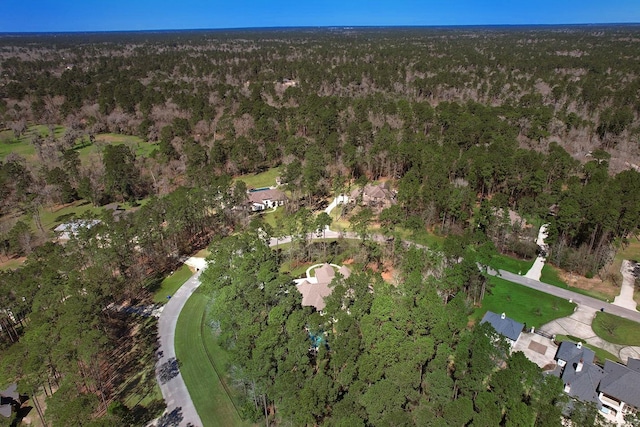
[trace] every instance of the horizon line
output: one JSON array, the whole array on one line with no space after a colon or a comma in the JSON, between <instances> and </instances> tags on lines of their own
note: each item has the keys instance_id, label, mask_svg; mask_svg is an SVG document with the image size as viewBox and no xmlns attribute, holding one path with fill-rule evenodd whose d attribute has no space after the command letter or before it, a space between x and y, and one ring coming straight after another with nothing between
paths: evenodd
<instances>
[{"instance_id":1,"label":"horizon line","mask_svg":"<svg viewBox=\"0 0 640 427\"><path fill-rule=\"evenodd\" d=\"M33 35L56 34L81 34L92 33L96 34L117 33L171 32L208 31L240 31L263 30L285 30L308 29L394 29L413 28L417 29L424 28L468 28L531 27L586 27L609 26L639 26L640 22L596 22L586 23L541 23L493 24L440 24L410 25L315 25L280 26L231 27L191 28L121 29L107 30L58 30L52 31L48 30L38 31L0 31L0 35Z\"/></svg>"}]
</instances>

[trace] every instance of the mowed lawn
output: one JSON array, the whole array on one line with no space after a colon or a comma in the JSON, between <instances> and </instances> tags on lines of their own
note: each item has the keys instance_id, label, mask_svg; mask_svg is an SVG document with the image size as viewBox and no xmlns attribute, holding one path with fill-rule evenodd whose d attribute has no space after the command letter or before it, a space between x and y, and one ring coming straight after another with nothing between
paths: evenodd
<instances>
[{"instance_id":1,"label":"mowed lawn","mask_svg":"<svg viewBox=\"0 0 640 427\"><path fill-rule=\"evenodd\" d=\"M248 189L255 188L260 188L274 186L276 185L276 179L280 174L280 167L276 167L268 170L264 172L256 174L250 174L238 176L234 179L238 181L244 181Z\"/></svg>"},{"instance_id":2,"label":"mowed lawn","mask_svg":"<svg viewBox=\"0 0 640 427\"><path fill-rule=\"evenodd\" d=\"M175 343L176 357L180 364L180 370L194 404L204 426L244 426L249 424L243 423L238 414L231 399L225 390L208 354L203 339L201 326L208 299L203 293L195 292L188 300L179 317L176 328Z\"/></svg>"},{"instance_id":3,"label":"mowed lawn","mask_svg":"<svg viewBox=\"0 0 640 427\"><path fill-rule=\"evenodd\" d=\"M532 266L535 260L523 260L511 257L506 255L499 254L493 256L490 265L493 269L500 270L504 270L512 273L517 274L523 275L527 273Z\"/></svg>"},{"instance_id":4,"label":"mowed lawn","mask_svg":"<svg viewBox=\"0 0 640 427\"><path fill-rule=\"evenodd\" d=\"M490 277L489 281L493 286L490 292L486 294L481 306L472 315L472 319L479 322L487 311L492 311L496 313L505 313L508 317L525 324L529 329L532 325L537 328L555 319L568 316L573 313L575 305L563 299L495 277Z\"/></svg>"},{"instance_id":5,"label":"mowed lawn","mask_svg":"<svg viewBox=\"0 0 640 427\"><path fill-rule=\"evenodd\" d=\"M165 303L168 301L167 297L174 294L193 274L187 265L183 265L170 275L163 279L158 290L154 294L153 299L155 303Z\"/></svg>"},{"instance_id":6,"label":"mowed lawn","mask_svg":"<svg viewBox=\"0 0 640 427\"><path fill-rule=\"evenodd\" d=\"M640 324L630 320L604 312L597 312L592 324L592 328L599 337L607 341L615 344L635 346L640 346Z\"/></svg>"}]
</instances>

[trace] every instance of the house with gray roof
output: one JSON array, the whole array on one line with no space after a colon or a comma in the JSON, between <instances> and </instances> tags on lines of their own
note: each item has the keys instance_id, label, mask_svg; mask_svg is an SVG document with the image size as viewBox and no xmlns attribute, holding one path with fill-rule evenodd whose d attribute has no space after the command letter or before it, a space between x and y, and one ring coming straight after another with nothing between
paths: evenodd
<instances>
[{"instance_id":1,"label":"house with gray roof","mask_svg":"<svg viewBox=\"0 0 640 427\"><path fill-rule=\"evenodd\" d=\"M610 360L605 361L604 368L594 363L595 353L581 344L564 341L560 344L555 357L558 363L558 367L552 374L558 376L563 380L565 392L571 397L581 401L593 402L608 419L621 424L625 414L637 411L640 407L640 359L629 358L626 366Z\"/></svg>"},{"instance_id":2,"label":"house with gray roof","mask_svg":"<svg viewBox=\"0 0 640 427\"><path fill-rule=\"evenodd\" d=\"M630 412L637 411L640 406L640 369L640 360L630 358L627 366L608 360L606 360L604 367L604 376L600 382L598 389L599 393L598 396L603 406L615 412L624 414Z\"/></svg>"},{"instance_id":3,"label":"house with gray roof","mask_svg":"<svg viewBox=\"0 0 640 427\"><path fill-rule=\"evenodd\" d=\"M20 405L19 398L17 391L17 384L12 384L5 390L0 390L0 415L7 418L11 417L13 407L16 406L16 407Z\"/></svg>"},{"instance_id":4,"label":"house with gray roof","mask_svg":"<svg viewBox=\"0 0 640 427\"><path fill-rule=\"evenodd\" d=\"M592 402L599 406L600 402L596 390L599 383L604 375L604 370L600 367L594 364L595 353L590 349L582 345L582 343L575 343L567 341L562 341L556 354L556 358L558 365L558 369L555 375L560 377L563 381L564 385L564 391L570 396L581 401Z\"/></svg>"},{"instance_id":5,"label":"house with gray roof","mask_svg":"<svg viewBox=\"0 0 640 427\"><path fill-rule=\"evenodd\" d=\"M524 328L524 324L507 317L505 313L499 314L489 311L487 311L479 324L488 323L492 325L496 332L508 339L510 345L513 347L518 340Z\"/></svg>"},{"instance_id":6,"label":"house with gray roof","mask_svg":"<svg viewBox=\"0 0 640 427\"><path fill-rule=\"evenodd\" d=\"M88 230L97 225L101 223L101 220L95 219L91 220L85 219L78 219L70 222L61 224L54 228L54 232L56 232L58 237L58 241L63 242L69 241L70 239L78 236L82 230Z\"/></svg>"}]
</instances>

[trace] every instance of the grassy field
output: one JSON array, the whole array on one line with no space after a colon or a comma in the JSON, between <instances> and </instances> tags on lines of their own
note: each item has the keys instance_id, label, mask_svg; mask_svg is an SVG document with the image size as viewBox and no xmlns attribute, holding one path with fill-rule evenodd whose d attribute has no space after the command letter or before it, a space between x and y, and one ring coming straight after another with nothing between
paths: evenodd
<instances>
[{"instance_id":1,"label":"grassy field","mask_svg":"<svg viewBox=\"0 0 640 427\"><path fill-rule=\"evenodd\" d=\"M93 155L101 153L103 145L114 145L123 144L129 146L138 157L149 157L152 151L157 148L156 144L145 142L141 137L119 134L108 133L106 134L99 134L95 136L96 143L91 145L80 144L77 150L82 161L86 161Z\"/></svg>"},{"instance_id":2,"label":"grassy field","mask_svg":"<svg viewBox=\"0 0 640 427\"><path fill-rule=\"evenodd\" d=\"M6 131L0 132L0 159L4 159L5 156L10 153L14 153L23 157L29 162L37 161L36 152L34 147L31 142L34 136L38 134L43 137L49 136L49 130L47 125L35 125L27 128L27 129L17 140L14 136L13 131ZM63 126L55 126L54 131L54 136L57 138L61 137L64 133L65 129Z\"/></svg>"},{"instance_id":3,"label":"grassy field","mask_svg":"<svg viewBox=\"0 0 640 427\"><path fill-rule=\"evenodd\" d=\"M195 254L194 257L203 258L205 258L209 256L210 254L210 252L208 248L204 248L206 249L202 249Z\"/></svg>"},{"instance_id":4,"label":"grassy field","mask_svg":"<svg viewBox=\"0 0 640 427\"><path fill-rule=\"evenodd\" d=\"M597 312L595 317L592 323L592 327L595 333L601 338L609 342L616 344L636 346L640 346L640 324L630 320L626 319L604 312Z\"/></svg>"},{"instance_id":5,"label":"grassy field","mask_svg":"<svg viewBox=\"0 0 640 427\"><path fill-rule=\"evenodd\" d=\"M35 149L30 143L28 139L23 136L17 140L13 139L13 131L0 132L0 160L3 160L8 154L13 153L17 154L25 158L35 158Z\"/></svg>"},{"instance_id":6,"label":"grassy field","mask_svg":"<svg viewBox=\"0 0 640 427\"><path fill-rule=\"evenodd\" d=\"M401 239L433 248L440 247L444 241L446 237L437 235L426 230L413 231L402 227L396 227L395 231L398 233Z\"/></svg>"},{"instance_id":7,"label":"grassy field","mask_svg":"<svg viewBox=\"0 0 640 427\"><path fill-rule=\"evenodd\" d=\"M514 320L525 323L527 327L535 326L537 328L555 319L568 316L573 312L575 305L563 299L495 277L490 277L489 280L493 287L490 294L485 295L482 306L474 311L471 318L479 322L487 310L497 313L504 312Z\"/></svg>"},{"instance_id":8,"label":"grassy field","mask_svg":"<svg viewBox=\"0 0 640 427\"><path fill-rule=\"evenodd\" d=\"M516 258L510 257L506 255L499 254L493 256L490 266L495 269L505 270L512 273L524 275L530 269L533 264L534 260L521 260Z\"/></svg>"},{"instance_id":9,"label":"grassy field","mask_svg":"<svg viewBox=\"0 0 640 427\"><path fill-rule=\"evenodd\" d=\"M115 144L125 144L132 148L136 155L142 157L148 157L157 146L155 144L149 143L138 137L129 135L109 133L95 135L96 144L89 145L87 140L77 139L75 149L79 154L81 161L85 162L95 154L100 153L104 145ZM6 131L0 132L0 159L4 159L9 153L15 153L23 157L29 162L38 162L35 149L31 142L34 136L38 134L44 137L49 136L49 130L47 126L43 125L35 125L29 127L26 131L20 138L16 139L12 131ZM56 138L62 137L66 129L62 126L55 126L54 133Z\"/></svg>"},{"instance_id":10,"label":"grassy field","mask_svg":"<svg viewBox=\"0 0 640 427\"><path fill-rule=\"evenodd\" d=\"M275 186L276 184L275 178L280 175L280 167L275 167L277 168L272 168L264 172L256 174L250 174L238 176L234 179L244 181L249 189L252 188L259 188L266 187Z\"/></svg>"},{"instance_id":11,"label":"grassy field","mask_svg":"<svg viewBox=\"0 0 640 427\"><path fill-rule=\"evenodd\" d=\"M314 264L310 262L300 264L292 265L292 262L286 261L281 264L280 271L283 273L287 273L293 278L301 278L305 276L306 270Z\"/></svg>"},{"instance_id":12,"label":"grassy field","mask_svg":"<svg viewBox=\"0 0 640 427\"><path fill-rule=\"evenodd\" d=\"M619 358L615 355L607 351L595 346L590 345L583 340L576 337L570 336L560 335L556 335L556 342L569 341L575 343L582 342L584 346L594 351L596 360L602 364L608 359L617 362L621 362Z\"/></svg>"},{"instance_id":13,"label":"grassy field","mask_svg":"<svg viewBox=\"0 0 640 427\"><path fill-rule=\"evenodd\" d=\"M88 212L98 215L102 214L102 208L98 207L94 207L91 203L83 200L79 200L60 208L45 208L41 209L40 217L42 224L45 229L52 229L59 224L67 221L75 217L79 217Z\"/></svg>"},{"instance_id":14,"label":"grassy field","mask_svg":"<svg viewBox=\"0 0 640 427\"><path fill-rule=\"evenodd\" d=\"M559 276L558 270L553 266L547 263L542 268L540 281L554 286L568 289L569 287Z\"/></svg>"},{"instance_id":15,"label":"grassy field","mask_svg":"<svg viewBox=\"0 0 640 427\"><path fill-rule=\"evenodd\" d=\"M160 287L154 294L153 302L159 303L163 303L167 302L167 295L173 295L193 274L187 265L183 265L172 274L161 281Z\"/></svg>"},{"instance_id":16,"label":"grassy field","mask_svg":"<svg viewBox=\"0 0 640 427\"><path fill-rule=\"evenodd\" d=\"M195 292L189 299L181 313L177 324L175 342L176 356L180 364L180 370L187 387L204 427L211 426L242 426L246 425L240 418L229 395L228 395L216 370L226 359L221 355L222 349L216 347L211 334L209 339L202 334L202 324L208 299L205 295ZM218 357L222 358L217 362L211 362Z\"/></svg>"},{"instance_id":17,"label":"grassy field","mask_svg":"<svg viewBox=\"0 0 640 427\"><path fill-rule=\"evenodd\" d=\"M347 231L350 226L349 222L345 217L341 217L343 209L343 205L338 205L331 211L330 215L333 221L330 227L332 230L339 231Z\"/></svg>"}]
</instances>

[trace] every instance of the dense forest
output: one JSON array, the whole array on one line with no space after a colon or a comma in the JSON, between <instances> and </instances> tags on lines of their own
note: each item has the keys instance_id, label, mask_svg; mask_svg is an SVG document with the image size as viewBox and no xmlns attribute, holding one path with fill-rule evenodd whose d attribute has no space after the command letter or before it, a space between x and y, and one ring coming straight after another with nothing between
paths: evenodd
<instances>
[{"instance_id":1,"label":"dense forest","mask_svg":"<svg viewBox=\"0 0 640 427\"><path fill-rule=\"evenodd\" d=\"M132 360L135 349L146 348L153 357L153 340L138 332L149 326L106 307L147 301L159 277L177 267L180 258L217 240L214 269L245 268L241 278L207 272L207 284L221 313L238 314L219 319L224 343L234 352L249 399L245 414L253 419L264 415L297 425L441 425L444 418L460 425L558 425L560 389L521 360L493 346L482 328L467 329L468 308L482 299L487 282L475 266L484 250L534 257L537 246L522 237L528 230L505 220L510 210L533 223L549 222L550 261L570 271L593 276L612 258L616 247L637 231L640 220L640 149L640 28L635 26L577 27L337 29L26 35L0 35L0 215L0 248L3 256L28 256L21 269L0 273L1 379L19 379L22 392L51 394L45 417L55 425L113 425L116 414L108 410L120 377L108 360ZM393 236L398 227L452 236L439 253L363 242L364 265L391 260L401 272L400 286L391 287L373 273L361 272L340 283L327 305L333 325L301 306L279 269L282 259L265 247L247 213L233 208L246 201L246 184L231 177L279 167L290 200L284 222L268 233L305 235L316 230L311 213L332 197L372 181L387 181L397 192L397 204L378 214L362 210L351 218L355 232L375 222L382 232ZM111 202L143 205L133 214L117 217L105 211L99 225L79 234L64 246L48 242L51 233L39 220L42 210L79 200L101 207ZM153 147L143 156L125 144L106 144L95 139L100 134L134 135ZM330 346L310 356L304 328L323 328ZM308 241L289 257L309 260ZM10 148L26 144L35 153L31 158ZM97 155L78 154L86 146L97 146ZM140 341L126 351L123 336ZM258 258L263 268L252 272Z\"/></svg>"}]
</instances>

